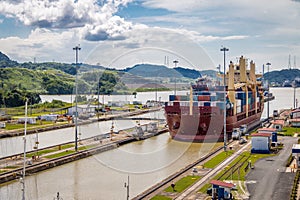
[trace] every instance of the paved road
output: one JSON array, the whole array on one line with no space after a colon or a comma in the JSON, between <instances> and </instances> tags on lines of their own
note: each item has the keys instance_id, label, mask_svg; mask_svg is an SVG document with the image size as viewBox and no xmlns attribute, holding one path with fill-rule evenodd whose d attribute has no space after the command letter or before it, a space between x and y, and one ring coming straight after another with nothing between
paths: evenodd
<instances>
[{"instance_id":1,"label":"paved road","mask_svg":"<svg viewBox=\"0 0 300 200\"><path fill-rule=\"evenodd\" d=\"M253 200L269 200L267 199L278 200L289 199L289 197L292 187L294 177L296 173L291 173L285 172L286 168L285 165L288 158L291 152L292 146L293 144L297 143L297 138L287 137L283 137L282 142L284 143L284 147L281 151L278 156L271 157L262 159L255 164L255 169L250 171L246 178L247 182L248 182L247 187L250 193L250 199Z\"/></svg>"}]
</instances>

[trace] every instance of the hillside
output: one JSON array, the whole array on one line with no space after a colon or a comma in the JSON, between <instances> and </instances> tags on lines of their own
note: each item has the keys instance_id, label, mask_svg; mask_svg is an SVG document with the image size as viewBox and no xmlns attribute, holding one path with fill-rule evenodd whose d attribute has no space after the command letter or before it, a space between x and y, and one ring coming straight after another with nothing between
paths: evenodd
<instances>
[{"instance_id":1,"label":"hillside","mask_svg":"<svg viewBox=\"0 0 300 200\"><path fill-rule=\"evenodd\" d=\"M284 70L276 71L272 71L264 75L265 80L268 80L272 85L281 86L287 80L291 82L296 78L299 77L300 79L300 70L298 69L282 69Z\"/></svg>"},{"instance_id":2,"label":"hillside","mask_svg":"<svg viewBox=\"0 0 300 200\"><path fill-rule=\"evenodd\" d=\"M134 66L133 67L127 68L124 70L119 70L122 71L127 72L134 75L138 76L147 77L174 77L179 78L183 77L182 75L175 70L162 65L143 64L139 64Z\"/></svg>"}]
</instances>

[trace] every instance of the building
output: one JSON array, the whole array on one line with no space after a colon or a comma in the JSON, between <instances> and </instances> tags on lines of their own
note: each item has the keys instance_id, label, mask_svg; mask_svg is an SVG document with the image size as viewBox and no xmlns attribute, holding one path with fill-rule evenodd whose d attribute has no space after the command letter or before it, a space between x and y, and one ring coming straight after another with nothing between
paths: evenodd
<instances>
[{"instance_id":1,"label":"building","mask_svg":"<svg viewBox=\"0 0 300 200\"><path fill-rule=\"evenodd\" d=\"M40 116L40 120L45 121L56 121L58 119L58 115L56 114L48 114L46 115L42 115Z\"/></svg>"},{"instance_id":2,"label":"building","mask_svg":"<svg viewBox=\"0 0 300 200\"><path fill-rule=\"evenodd\" d=\"M272 133L255 133L250 136L252 136L251 140L252 144L251 153L270 153L271 141Z\"/></svg>"},{"instance_id":3,"label":"building","mask_svg":"<svg viewBox=\"0 0 300 200\"><path fill-rule=\"evenodd\" d=\"M274 120L271 122L273 127L274 128L278 131L282 131L282 130L284 126L284 120Z\"/></svg>"},{"instance_id":4,"label":"building","mask_svg":"<svg viewBox=\"0 0 300 200\"><path fill-rule=\"evenodd\" d=\"M300 118L293 118L295 119L290 119L289 121L291 126L294 127L300 127Z\"/></svg>"},{"instance_id":5,"label":"building","mask_svg":"<svg viewBox=\"0 0 300 200\"><path fill-rule=\"evenodd\" d=\"M272 142L276 142L278 141L277 136L277 130L274 128L269 128L263 127L265 128L261 128L256 131L259 133L271 133L272 135Z\"/></svg>"},{"instance_id":6,"label":"building","mask_svg":"<svg viewBox=\"0 0 300 200\"><path fill-rule=\"evenodd\" d=\"M131 103L128 101L108 101L108 104L107 105L111 107L122 107Z\"/></svg>"},{"instance_id":7,"label":"building","mask_svg":"<svg viewBox=\"0 0 300 200\"><path fill-rule=\"evenodd\" d=\"M292 151L292 155L295 157L296 161L296 165L298 165L294 167L298 168L300 165L300 144L293 144Z\"/></svg>"},{"instance_id":8,"label":"building","mask_svg":"<svg viewBox=\"0 0 300 200\"><path fill-rule=\"evenodd\" d=\"M293 119L300 118L300 109L299 108L294 110L290 113L290 118Z\"/></svg>"},{"instance_id":9,"label":"building","mask_svg":"<svg viewBox=\"0 0 300 200\"><path fill-rule=\"evenodd\" d=\"M77 108L78 116L85 115L94 116L96 111L96 107L95 106L85 105L78 105ZM76 106L71 106L73 107L69 107L68 110L67 115L75 116L76 112Z\"/></svg>"},{"instance_id":10,"label":"building","mask_svg":"<svg viewBox=\"0 0 300 200\"><path fill-rule=\"evenodd\" d=\"M225 182L224 181L216 180L212 180L211 179L210 184L212 184L212 188L211 192L212 198L214 200L219 200L223 199L228 200L232 199L233 197L231 193L231 191L235 186L234 184Z\"/></svg>"},{"instance_id":11,"label":"building","mask_svg":"<svg viewBox=\"0 0 300 200\"><path fill-rule=\"evenodd\" d=\"M36 118L32 117L27 117L27 123L30 124L36 124ZM26 117L21 117L23 118L18 118L18 123L25 123Z\"/></svg>"}]
</instances>

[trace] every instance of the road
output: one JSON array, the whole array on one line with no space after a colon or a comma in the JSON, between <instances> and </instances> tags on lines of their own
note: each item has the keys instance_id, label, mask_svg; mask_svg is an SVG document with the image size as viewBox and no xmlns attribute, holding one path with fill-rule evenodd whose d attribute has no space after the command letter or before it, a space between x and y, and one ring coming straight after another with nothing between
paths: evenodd
<instances>
[{"instance_id":1,"label":"road","mask_svg":"<svg viewBox=\"0 0 300 200\"><path fill-rule=\"evenodd\" d=\"M284 144L284 148L280 151L279 155L262 159L255 163L255 169L250 171L250 172L246 177L247 183L247 187L250 194L250 200L256 200L269 199L276 200L289 199L290 192L292 188L293 180L296 173L285 172L286 170L285 164L291 152L292 145L296 143L298 138L287 137L283 137L282 141Z\"/></svg>"}]
</instances>

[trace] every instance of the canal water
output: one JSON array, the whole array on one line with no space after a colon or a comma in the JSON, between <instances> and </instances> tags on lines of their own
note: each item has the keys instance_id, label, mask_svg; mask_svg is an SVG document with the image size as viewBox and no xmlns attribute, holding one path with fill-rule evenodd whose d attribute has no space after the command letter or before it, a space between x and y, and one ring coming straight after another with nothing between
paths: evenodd
<instances>
[{"instance_id":1,"label":"canal water","mask_svg":"<svg viewBox=\"0 0 300 200\"><path fill-rule=\"evenodd\" d=\"M210 151L214 144L204 144L206 145L196 144L184 143L171 140L167 132L161 135L142 141L131 143L110 151L106 152L61 166L26 177L26 195L27 199L49 200L55 198L57 191L65 199L89 199L93 200L110 199L126 199L126 189L123 184L127 181L127 177L129 174L130 196L131 198L139 194L151 186L196 160ZM21 184L17 181L0 186L0 199L21 199Z\"/></svg>"},{"instance_id":2,"label":"canal water","mask_svg":"<svg viewBox=\"0 0 300 200\"><path fill-rule=\"evenodd\" d=\"M127 177L129 174L130 196L131 198L139 194L158 182L209 152L213 148L214 144L197 144L185 143L171 140L168 133L166 133L149 139L128 144L116 149L58 167L26 177L26 199L32 199L47 200L55 198L58 191L64 200L69 199L89 199L93 200L110 199L126 199L126 189L123 184L127 181ZM270 115L276 109L289 108L293 107L294 88L271 88L271 92L275 95L276 99L270 102ZM21 184L17 181L0 185L0 200L5 199L21 199ZM92 124L86 131L81 131L85 134L89 134L100 131L103 127L108 126L103 132L106 132L110 127L109 121L107 125L99 123ZM55 131L47 134L50 134L42 140L46 142L53 141L55 144L54 138L59 138L59 142L64 138L63 133L56 135ZM6 141L6 146L2 151L8 152L7 148L10 144L14 146L17 144L13 139ZM70 129L70 133L70 138L64 140L72 140L74 130ZM267 109L267 104L265 104L264 112L262 117L266 117ZM119 127L125 127L127 123L123 122ZM296 92L296 98L299 99L300 95Z\"/></svg>"},{"instance_id":3,"label":"canal water","mask_svg":"<svg viewBox=\"0 0 300 200\"><path fill-rule=\"evenodd\" d=\"M27 151L34 150L35 143L37 137L39 142L39 148L47 147L58 144L74 141L75 137L75 127L71 127L69 128L59 129L55 130L47 131L39 133L27 135L26 140L26 147ZM78 126L79 139L83 139L110 132L112 125L114 126L114 131L122 130L134 127L137 125L136 121L128 119L129 120L122 120L104 121L83 125ZM23 136L19 136L17 137L12 137L0 139L0 157L10 156L15 154L22 153L24 150L23 143L24 145ZM134 117L149 118L154 120L157 119L164 119L164 113L162 109L161 111L139 115ZM138 122L141 124L149 123L149 121L141 120Z\"/></svg>"}]
</instances>

